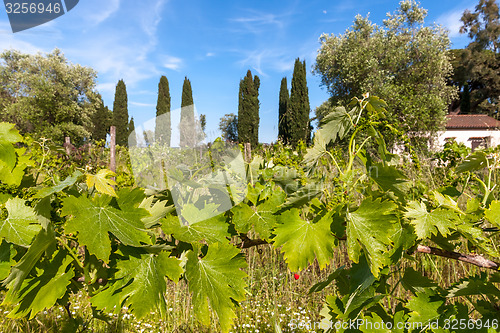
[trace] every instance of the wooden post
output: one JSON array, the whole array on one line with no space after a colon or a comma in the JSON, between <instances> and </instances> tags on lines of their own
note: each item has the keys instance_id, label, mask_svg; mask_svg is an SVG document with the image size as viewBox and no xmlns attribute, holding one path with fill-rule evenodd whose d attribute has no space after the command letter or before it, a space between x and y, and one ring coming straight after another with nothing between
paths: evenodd
<instances>
[{"instance_id":1,"label":"wooden post","mask_svg":"<svg viewBox=\"0 0 500 333\"><path fill-rule=\"evenodd\" d=\"M70 137L65 137L65 144L64 142L65 149L67 154L70 155L71 151L71 142Z\"/></svg>"},{"instance_id":2,"label":"wooden post","mask_svg":"<svg viewBox=\"0 0 500 333\"><path fill-rule=\"evenodd\" d=\"M116 127L111 125L110 130L110 163L109 167L112 172L116 172Z\"/></svg>"},{"instance_id":3,"label":"wooden post","mask_svg":"<svg viewBox=\"0 0 500 333\"><path fill-rule=\"evenodd\" d=\"M249 143L244 143L244 149L245 159L249 164L251 161L251 144Z\"/></svg>"}]
</instances>

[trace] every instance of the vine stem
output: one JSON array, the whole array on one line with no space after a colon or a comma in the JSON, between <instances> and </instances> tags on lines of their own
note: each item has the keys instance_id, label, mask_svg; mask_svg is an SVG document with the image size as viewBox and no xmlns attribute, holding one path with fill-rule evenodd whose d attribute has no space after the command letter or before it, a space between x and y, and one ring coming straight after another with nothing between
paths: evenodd
<instances>
[{"instance_id":1,"label":"vine stem","mask_svg":"<svg viewBox=\"0 0 500 333\"><path fill-rule=\"evenodd\" d=\"M60 237L56 237L56 238L66 249L74 259L78 265L81 269L84 269L84 267L82 263L80 261L77 256L73 251Z\"/></svg>"},{"instance_id":2,"label":"vine stem","mask_svg":"<svg viewBox=\"0 0 500 333\"><path fill-rule=\"evenodd\" d=\"M418 245L415 252L429 254L447 258L457 260L478 266L478 267L491 269L496 271L500 271L500 264L492 261L485 258L481 255L469 254L463 254L456 252L449 251L433 247L428 246ZM243 241L235 246L239 248L243 249L266 244L270 243L266 241L261 239L251 239L245 234L240 234L240 239ZM336 237L341 240L345 240L347 237Z\"/></svg>"},{"instance_id":3,"label":"vine stem","mask_svg":"<svg viewBox=\"0 0 500 333\"><path fill-rule=\"evenodd\" d=\"M428 246L418 245L416 251L420 253L425 253L452 259L461 261L475 265L482 268L486 268L498 271L500 267L498 263L489 260L480 255L468 254L463 254L459 253Z\"/></svg>"}]
</instances>

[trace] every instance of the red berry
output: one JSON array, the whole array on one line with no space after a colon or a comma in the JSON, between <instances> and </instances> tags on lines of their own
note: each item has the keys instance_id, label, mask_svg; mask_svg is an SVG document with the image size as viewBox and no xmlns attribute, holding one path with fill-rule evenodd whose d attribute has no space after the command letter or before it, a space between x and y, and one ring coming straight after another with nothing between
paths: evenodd
<instances>
[{"instance_id":1,"label":"red berry","mask_svg":"<svg viewBox=\"0 0 500 333\"><path fill-rule=\"evenodd\" d=\"M297 280L299 279L300 275L296 273L294 275L294 279Z\"/></svg>"}]
</instances>

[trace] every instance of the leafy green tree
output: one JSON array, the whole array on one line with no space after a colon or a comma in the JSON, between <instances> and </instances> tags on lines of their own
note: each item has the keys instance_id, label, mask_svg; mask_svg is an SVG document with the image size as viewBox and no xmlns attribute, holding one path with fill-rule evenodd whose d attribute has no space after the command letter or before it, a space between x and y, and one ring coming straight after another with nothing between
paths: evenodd
<instances>
[{"instance_id":1,"label":"leafy green tree","mask_svg":"<svg viewBox=\"0 0 500 333\"><path fill-rule=\"evenodd\" d=\"M453 78L453 83L461 89L461 99L460 103L461 107L470 103L470 112L492 114L498 111L498 107L500 100L500 13L498 3L494 0L480 0L473 13L467 9L463 14L461 20L464 24L461 28L461 33L467 33L472 41L466 49L454 51L455 59L454 63L455 74ZM463 108L460 112L464 113Z\"/></svg>"},{"instance_id":2,"label":"leafy green tree","mask_svg":"<svg viewBox=\"0 0 500 333\"><path fill-rule=\"evenodd\" d=\"M29 133L36 137L44 137L49 138L59 143L63 143L65 135L71 137L72 142L77 144L89 139L93 130L93 117L101 102L97 96L96 85L97 74L93 69L69 62L60 50L56 49L47 54L28 55L14 50L4 51L0 56L0 120L13 122L22 133Z\"/></svg>"},{"instance_id":3,"label":"leafy green tree","mask_svg":"<svg viewBox=\"0 0 500 333\"><path fill-rule=\"evenodd\" d=\"M202 132L204 133L206 129L206 115L202 114L201 114L199 118L199 120Z\"/></svg>"},{"instance_id":4,"label":"leafy green tree","mask_svg":"<svg viewBox=\"0 0 500 333\"><path fill-rule=\"evenodd\" d=\"M299 141L309 141L310 133L309 124L310 126L309 116L310 108L307 84L305 59L302 63L298 57L295 61L289 105L289 113L287 119L287 126L289 133L289 138L287 142L295 146Z\"/></svg>"},{"instance_id":5,"label":"leafy green tree","mask_svg":"<svg viewBox=\"0 0 500 333\"><path fill-rule=\"evenodd\" d=\"M92 131L92 136L93 140L106 140L106 137L109 132L109 130L112 119L113 114L112 113L107 106L104 106L104 103L100 94L97 94L97 98L99 102L97 110L94 114L92 118L93 126Z\"/></svg>"},{"instance_id":6,"label":"leafy green tree","mask_svg":"<svg viewBox=\"0 0 500 333\"><path fill-rule=\"evenodd\" d=\"M191 84L189 79L185 77L183 85L182 93L181 108L181 117L179 126L180 136L180 147L188 147L194 145L193 140L193 131L195 130L194 107Z\"/></svg>"},{"instance_id":7,"label":"leafy green tree","mask_svg":"<svg viewBox=\"0 0 500 333\"><path fill-rule=\"evenodd\" d=\"M287 77L283 77L281 83L279 97L279 108L278 131L278 139L285 143L289 143L288 128L288 120L287 115L288 117L289 101L289 93L287 85Z\"/></svg>"},{"instance_id":8,"label":"leafy green tree","mask_svg":"<svg viewBox=\"0 0 500 333\"><path fill-rule=\"evenodd\" d=\"M169 84L168 79L164 76L162 76L159 83L158 88L158 97L156 109L155 139L156 143L164 144L170 147L171 139L171 119L170 115L171 105L171 99L169 89Z\"/></svg>"},{"instance_id":9,"label":"leafy green tree","mask_svg":"<svg viewBox=\"0 0 500 333\"><path fill-rule=\"evenodd\" d=\"M246 76L240 81L239 94L238 116L238 120L237 124L238 128L238 139L240 143L244 143L249 142L254 147L258 145L259 115L259 101L258 97L259 95L260 79L256 74L253 78L251 72L249 69Z\"/></svg>"},{"instance_id":10,"label":"leafy green tree","mask_svg":"<svg viewBox=\"0 0 500 333\"><path fill-rule=\"evenodd\" d=\"M321 35L321 45L315 65L315 72L321 76L322 83L329 89L332 105L347 105L351 98L369 92L383 98L388 104L388 121L398 126L404 131L416 134L434 132L441 128L449 104L456 96L457 88L446 85L453 71L448 57L449 39L446 31L440 26L423 26L427 11L412 0L401 1L399 7L394 14L389 14L380 27L367 19L357 15L353 24L343 35Z\"/></svg>"},{"instance_id":11,"label":"leafy green tree","mask_svg":"<svg viewBox=\"0 0 500 333\"><path fill-rule=\"evenodd\" d=\"M227 141L234 142L238 141L238 119L237 115L236 115L232 113L228 114L225 114L220 120L219 125L219 129L222 133L222 137Z\"/></svg>"},{"instance_id":12,"label":"leafy green tree","mask_svg":"<svg viewBox=\"0 0 500 333\"><path fill-rule=\"evenodd\" d=\"M129 136L128 141L129 147L133 147L137 146L137 137L135 131L135 127L134 118L132 117L128 125L129 131Z\"/></svg>"},{"instance_id":13,"label":"leafy green tree","mask_svg":"<svg viewBox=\"0 0 500 333\"><path fill-rule=\"evenodd\" d=\"M128 146L128 141L129 131L128 126L129 122L128 117L128 101L126 89L126 86L123 80L119 80L119 81L116 87L115 96L113 107L113 125L116 126L116 144L123 146Z\"/></svg>"}]
</instances>

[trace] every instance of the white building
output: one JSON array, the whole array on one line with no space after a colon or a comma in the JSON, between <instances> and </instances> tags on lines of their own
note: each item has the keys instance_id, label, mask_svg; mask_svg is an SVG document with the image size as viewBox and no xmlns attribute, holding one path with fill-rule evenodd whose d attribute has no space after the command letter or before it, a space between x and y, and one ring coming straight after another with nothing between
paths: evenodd
<instances>
[{"instance_id":1,"label":"white building","mask_svg":"<svg viewBox=\"0 0 500 333\"><path fill-rule=\"evenodd\" d=\"M454 139L457 143L462 143L473 150L476 148L481 146L486 148L500 145L500 121L486 115L447 115L446 131L438 133L437 141L436 143L438 147L434 146L436 148L442 148L446 142L446 141Z\"/></svg>"}]
</instances>

